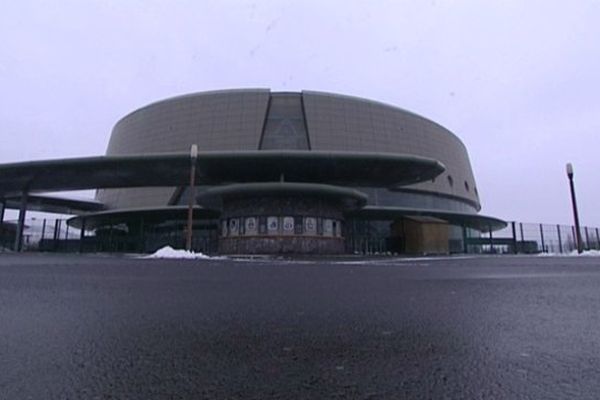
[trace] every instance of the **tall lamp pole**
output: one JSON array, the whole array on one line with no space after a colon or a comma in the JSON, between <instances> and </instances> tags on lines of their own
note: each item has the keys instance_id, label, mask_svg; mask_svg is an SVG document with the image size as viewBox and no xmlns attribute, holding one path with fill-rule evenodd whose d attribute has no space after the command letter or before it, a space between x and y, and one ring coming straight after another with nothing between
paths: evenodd
<instances>
[{"instance_id":1,"label":"tall lamp pole","mask_svg":"<svg viewBox=\"0 0 600 400\"><path fill-rule=\"evenodd\" d=\"M193 209L195 202L195 186L196 164L197 159L198 155L198 148L196 144L192 144L190 151L190 159L191 163L190 172L189 197L188 208L187 229L186 234L186 250L191 252L192 244L193 222Z\"/></svg>"},{"instance_id":2,"label":"tall lamp pole","mask_svg":"<svg viewBox=\"0 0 600 400\"><path fill-rule=\"evenodd\" d=\"M574 217L576 235L576 239L577 249L578 253L582 253L583 249L580 229L578 213L576 199L574 185L573 176L574 176L572 164L568 162L566 166L567 175L569 180L572 205Z\"/></svg>"}]
</instances>

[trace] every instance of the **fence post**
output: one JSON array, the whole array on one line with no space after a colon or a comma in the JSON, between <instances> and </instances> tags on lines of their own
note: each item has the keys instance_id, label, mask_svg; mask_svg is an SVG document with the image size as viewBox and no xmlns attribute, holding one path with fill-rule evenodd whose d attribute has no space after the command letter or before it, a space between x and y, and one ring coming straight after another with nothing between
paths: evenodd
<instances>
[{"instance_id":1,"label":"fence post","mask_svg":"<svg viewBox=\"0 0 600 400\"><path fill-rule=\"evenodd\" d=\"M43 221L42 225L42 229L40 243L42 243L45 238L46 224L46 218L44 218Z\"/></svg>"},{"instance_id":2,"label":"fence post","mask_svg":"<svg viewBox=\"0 0 600 400\"><path fill-rule=\"evenodd\" d=\"M543 224L540 223L539 226L541 238L542 249L542 253L545 253L545 245L543 229Z\"/></svg>"},{"instance_id":3,"label":"fence post","mask_svg":"<svg viewBox=\"0 0 600 400\"><path fill-rule=\"evenodd\" d=\"M586 249L589 250L590 250L591 246L590 248L590 243L588 231L588 227L585 227L586 243Z\"/></svg>"},{"instance_id":4,"label":"fence post","mask_svg":"<svg viewBox=\"0 0 600 400\"><path fill-rule=\"evenodd\" d=\"M561 235L560 225L557 224L558 241L559 243L559 252L562 253L563 253L563 251Z\"/></svg>"}]
</instances>

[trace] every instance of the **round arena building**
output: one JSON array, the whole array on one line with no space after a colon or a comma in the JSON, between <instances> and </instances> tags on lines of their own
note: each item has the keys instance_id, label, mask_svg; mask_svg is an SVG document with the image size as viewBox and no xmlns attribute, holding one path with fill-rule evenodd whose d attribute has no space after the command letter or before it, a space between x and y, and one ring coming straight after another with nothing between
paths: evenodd
<instances>
[{"instance_id":1,"label":"round arena building","mask_svg":"<svg viewBox=\"0 0 600 400\"><path fill-rule=\"evenodd\" d=\"M311 91L293 92L272 92L267 89L238 89L196 93L162 100L131 112L115 125L104 157L2 165L2 196L21 194L25 201L30 191L96 188L95 202L69 220L70 225L92 233L96 250L150 252L166 245L181 248L192 227L192 249L212 254L332 254L355 253L443 254L467 251L468 239L507 226L503 220L478 214L481 208L478 191L466 148L456 135L433 121L397 107L366 99L336 94ZM190 148L198 149L191 159Z\"/></svg>"},{"instance_id":2,"label":"round arena building","mask_svg":"<svg viewBox=\"0 0 600 400\"><path fill-rule=\"evenodd\" d=\"M115 124L106 155L126 155L169 152L186 152L192 144L197 144L201 152L237 153L249 158L249 162L222 166L233 169L250 169L250 177L200 186L196 189L199 205L218 214L212 224L213 234L202 232L198 237L212 237L217 246L202 249L227 253L402 252L418 253L462 251L463 229L474 228L486 231L496 226L498 221L477 216L480 206L478 191L466 149L458 137L437 123L408 111L375 101L335 94L310 91L295 92L274 92L264 89L249 89L197 93L159 101L132 112ZM187 204L188 194L185 186L174 187L107 189L97 191L97 199L113 210L140 209L147 213L150 209ZM271 166L264 158L281 154L288 165L279 171L275 158ZM326 158L331 161L315 171L313 167ZM304 184L296 192L285 185ZM396 156L384 168L379 165L384 160ZM412 176L393 176L410 169ZM419 240L425 231L430 233L430 239ZM331 195L336 188L347 192ZM335 170L346 173L333 177ZM359 200L344 204L350 198ZM298 155L297 163L289 162Z\"/></svg>"}]
</instances>

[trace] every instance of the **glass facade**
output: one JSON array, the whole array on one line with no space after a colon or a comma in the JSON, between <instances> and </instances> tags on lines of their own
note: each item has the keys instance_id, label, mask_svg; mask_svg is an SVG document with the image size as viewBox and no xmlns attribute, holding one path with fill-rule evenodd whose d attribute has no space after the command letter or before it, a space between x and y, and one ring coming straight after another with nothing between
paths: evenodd
<instances>
[{"instance_id":1,"label":"glass facade","mask_svg":"<svg viewBox=\"0 0 600 400\"><path fill-rule=\"evenodd\" d=\"M269 103L268 110L260 145L260 149L265 150L283 149L304 150L309 150L310 148L304 116L302 101L302 97L300 93L275 93L271 95Z\"/></svg>"}]
</instances>

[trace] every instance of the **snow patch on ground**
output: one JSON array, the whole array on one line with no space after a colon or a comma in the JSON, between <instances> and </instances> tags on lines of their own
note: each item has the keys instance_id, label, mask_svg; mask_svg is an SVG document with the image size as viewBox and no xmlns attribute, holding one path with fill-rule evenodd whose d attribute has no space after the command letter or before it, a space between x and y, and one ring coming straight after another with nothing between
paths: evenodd
<instances>
[{"instance_id":1,"label":"snow patch on ground","mask_svg":"<svg viewBox=\"0 0 600 400\"><path fill-rule=\"evenodd\" d=\"M579 257L596 257L600 256L600 251L598 250L590 250L584 251L580 254L575 250L568 253L542 253L538 254L538 256L543 257L574 257L572 256Z\"/></svg>"},{"instance_id":2,"label":"snow patch on ground","mask_svg":"<svg viewBox=\"0 0 600 400\"><path fill-rule=\"evenodd\" d=\"M173 249L173 248L169 246L165 246L154 253L143 257L143 258L166 259L211 259L211 257L199 252L197 253L190 251Z\"/></svg>"}]
</instances>

